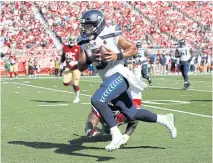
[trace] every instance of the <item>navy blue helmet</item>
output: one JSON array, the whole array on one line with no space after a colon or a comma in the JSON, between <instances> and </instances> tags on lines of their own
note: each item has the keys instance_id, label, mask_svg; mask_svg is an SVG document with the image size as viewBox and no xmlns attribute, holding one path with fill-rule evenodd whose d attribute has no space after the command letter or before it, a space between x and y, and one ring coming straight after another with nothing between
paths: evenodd
<instances>
[{"instance_id":1,"label":"navy blue helmet","mask_svg":"<svg viewBox=\"0 0 213 163\"><path fill-rule=\"evenodd\" d=\"M184 47L186 44L186 40L185 39L181 39L180 41L179 39L179 45L180 47Z\"/></svg>"},{"instance_id":2,"label":"navy blue helmet","mask_svg":"<svg viewBox=\"0 0 213 163\"><path fill-rule=\"evenodd\" d=\"M83 15L80 22L81 24L81 35L82 37L86 37L91 40L96 38L103 30L105 26L105 19L104 14L100 11L95 9L91 9L91 10L86 11Z\"/></svg>"},{"instance_id":3,"label":"navy blue helmet","mask_svg":"<svg viewBox=\"0 0 213 163\"><path fill-rule=\"evenodd\" d=\"M138 40L136 44L137 49L138 48L142 48L142 44L141 40Z\"/></svg>"}]
</instances>

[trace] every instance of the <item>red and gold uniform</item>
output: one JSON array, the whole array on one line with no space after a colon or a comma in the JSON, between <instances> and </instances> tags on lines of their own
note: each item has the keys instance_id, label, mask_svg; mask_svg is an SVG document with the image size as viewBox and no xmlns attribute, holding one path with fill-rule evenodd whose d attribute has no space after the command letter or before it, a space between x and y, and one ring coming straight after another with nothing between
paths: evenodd
<instances>
[{"instance_id":1,"label":"red and gold uniform","mask_svg":"<svg viewBox=\"0 0 213 163\"><path fill-rule=\"evenodd\" d=\"M11 55L9 56L10 66L10 72L14 72L14 73L18 71L17 69L17 65L18 61L15 55Z\"/></svg>"},{"instance_id":2,"label":"red and gold uniform","mask_svg":"<svg viewBox=\"0 0 213 163\"><path fill-rule=\"evenodd\" d=\"M16 77L17 79L18 65L18 61L15 55L11 55L9 56L10 66L10 78L12 81L12 74L13 72Z\"/></svg>"},{"instance_id":3,"label":"red and gold uniform","mask_svg":"<svg viewBox=\"0 0 213 163\"><path fill-rule=\"evenodd\" d=\"M61 63L67 62L66 63L66 67L64 71L63 82L65 86L67 86L71 85L71 81L72 81L72 85L76 96L76 102L74 99L74 103L78 103L79 101L79 93L80 91L79 82L81 74L81 73L78 69L78 59L80 51L80 47L77 45L69 46L71 45L63 45L63 53L61 59Z\"/></svg>"},{"instance_id":4,"label":"red and gold uniform","mask_svg":"<svg viewBox=\"0 0 213 163\"><path fill-rule=\"evenodd\" d=\"M79 70L77 68L78 61L78 57L80 52L80 47L76 45L72 46L72 47L68 45L64 45L63 48L63 54L61 60L61 62L66 62L66 68L65 68L63 81L65 84L69 84L72 80L73 82L73 84L77 86L79 85L79 82L81 74Z\"/></svg>"}]
</instances>

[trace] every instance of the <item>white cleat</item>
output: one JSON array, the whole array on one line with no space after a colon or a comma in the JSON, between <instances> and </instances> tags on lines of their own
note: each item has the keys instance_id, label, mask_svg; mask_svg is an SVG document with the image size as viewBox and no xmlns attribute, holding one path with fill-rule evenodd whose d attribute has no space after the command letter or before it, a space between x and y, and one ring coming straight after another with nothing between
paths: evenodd
<instances>
[{"instance_id":1,"label":"white cleat","mask_svg":"<svg viewBox=\"0 0 213 163\"><path fill-rule=\"evenodd\" d=\"M126 134L123 135L124 138L123 145L126 145L128 141L130 136Z\"/></svg>"},{"instance_id":2,"label":"white cleat","mask_svg":"<svg viewBox=\"0 0 213 163\"><path fill-rule=\"evenodd\" d=\"M166 121L164 125L165 126L169 129L170 135L172 139L176 138L177 134L177 130L175 126L175 116L172 114L167 114L165 119Z\"/></svg>"},{"instance_id":3,"label":"white cleat","mask_svg":"<svg viewBox=\"0 0 213 163\"><path fill-rule=\"evenodd\" d=\"M80 99L79 98L75 98L73 102L74 103L79 103L80 101Z\"/></svg>"},{"instance_id":4,"label":"white cleat","mask_svg":"<svg viewBox=\"0 0 213 163\"><path fill-rule=\"evenodd\" d=\"M121 145L124 144L125 139L124 139L123 135L119 134L117 135L112 136L112 140L110 144L105 147L106 150L109 151L113 151L119 148L120 148Z\"/></svg>"}]
</instances>

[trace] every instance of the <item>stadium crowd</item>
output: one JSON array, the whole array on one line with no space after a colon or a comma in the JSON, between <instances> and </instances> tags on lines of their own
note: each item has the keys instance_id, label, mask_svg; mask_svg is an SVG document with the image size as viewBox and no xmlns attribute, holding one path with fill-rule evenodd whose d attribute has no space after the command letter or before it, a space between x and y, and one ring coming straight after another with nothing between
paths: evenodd
<instances>
[{"instance_id":1,"label":"stadium crowd","mask_svg":"<svg viewBox=\"0 0 213 163\"><path fill-rule=\"evenodd\" d=\"M116 24L120 24L124 33L130 40L135 41L139 39L143 40L143 45L147 48L162 48L160 49L172 48L178 39L185 38L187 42L198 50L198 53L195 60L197 65L198 64L204 63L205 70L201 70L206 73L209 68L210 70L212 47L212 43L210 39L212 36L211 30L212 19L211 2L200 1L163 2L159 1L153 2L145 2L139 1L129 2L121 1L117 2L113 1L107 1L103 2L95 1L77 1L73 2L59 1L45 1L41 2L35 2L35 6L41 11L52 30L61 38L63 42L67 41L70 36L79 36L79 19L83 11L94 8L102 10L105 14L107 22L107 25ZM23 61L30 57L36 57L41 58L44 56L49 56L48 60L42 62L46 62L53 58L55 61L56 57L61 54L55 47L52 40L46 32L43 26L36 17L32 9L33 2L20 1L14 2L7 2L1 1L1 5L2 7L0 19L1 23L1 31L0 46L3 50L0 52L3 54L7 52L8 48L18 55L18 51L22 56L20 60ZM166 52L170 57L170 59L166 61L170 64L172 63L170 52ZM47 65L50 63L46 63L42 65ZM162 54L164 52L160 50ZM156 65L158 61L156 60Z\"/></svg>"}]
</instances>

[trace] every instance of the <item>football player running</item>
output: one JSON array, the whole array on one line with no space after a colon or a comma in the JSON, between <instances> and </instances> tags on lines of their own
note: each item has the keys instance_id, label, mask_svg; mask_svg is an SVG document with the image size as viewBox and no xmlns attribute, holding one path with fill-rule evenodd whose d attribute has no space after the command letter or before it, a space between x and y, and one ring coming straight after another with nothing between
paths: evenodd
<instances>
[{"instance_id":1,"label":"football player running","mask_svg":"<svg viewBox=\"0 0 213 163\"><path fill-rule=\"evenodd\" d=\"M10 76L10 81L12 81L12 75L14 72L15 78L17 81L18 69L18 61L16 55L10 54L9 54L10 68L10 74L9 72Z\"/></svg>"},{"instance_id":2,"label":"football player running","mask_svg":"<svg viewBox=\"0 0 213 163\"><path fill-rule=\"evenodd\" d=\"M93 9L87 11L83 14L80 22L82 27L81 33L78 44L81 45L81 52L79 56L78 65L80 71L86 70L92 62L94 68L101 78L102 78L103 82L100 87L96 91L92 97L91 100L92 105L96 108L110 129L110 132L112 136L112 142L104 148L108 151L119 149L120 145L124 143L124 137L120 131L114 118L111 110L107 104L111 102L114 106L118 107L128 120L132 121L137 120L156 123L157 122L167 127L170 132L172 138L176 138L177 131L174 125L174 114L162 115L158 115L144 109L136 109L133 103L131 95L129 93L128 88L134 88L135 93L141 92L147 85L135 76L128 68L124 67L124 58L136 56L137 52L136 46L126 39L126 37L122 35L121 29L118 25L106 27L105 24L105 18L102 12ZM107 50L103 54L102 46Z\"/></svg>"},{"instance_id":3,"label":"football player running","mask_svg":"<svg viewBox=\"0 0 213 163\"><path fill-rule=\"evenodd\" d=\"M134 74L135 74L140 77L142 73L143 78L147 79L147 82L148 80L150 86L152 86L152 81L151 79L147 74L148 69L147 64L147 57L152 55L143 47L142 48L142 44L141 40L138 40L136 44L136 46L138 49L138 55L137 53L136 57L132 57L134 58L134 66L133 70Z\"/></svg>"},{"instance_id":4,"label":"football player running","mask_svg":"<svg viewBox=\"0 0 213 163\"><path fill-rule=\"evenodd\" d=\"M180 59L179 68L183 77L184 81L184 84L183 89L185 90L189 88L190 84L188 80L188 74L190 66L190 62L192 59L193 55L192 55L193 53L192 48L188 46L186 46L186 42L185 39L180 39L178 43L178 47L175 52L175 57Z\"/></svg>"},{"instance_id":5,"label":"football player running","mask_svg":"<svg viewBox=\"0 0 213 163\"><path fill-rule=\"evenodd\" d=\"M72 86L75 93L75 98L73 102L74 103L79 103L80 99L79 97L80 93L79 81L80 79L81 73L78 69L78 58L80 51L80 47L77 45L75 45L76 41L77 40L73 37L69 38L68 45L62 43L61 39L58 37L56 35L51 29L48 24L40 10L39 11L33 3L33 10L35 13L37 18L43 25L46 30L46 33L48 33L57 49L58 50L62 50L63 53L61 57L61 65L63 65L65 61L66 65L66 67L64 71L63 82L64 86Z\"/></svg>"},{"instance_id":6,"label":"football player running","mask_svg":"<svg viewBox=\"0 0 213 163\"><path fill-rule=\"evenodd\" d=\"M74 92L75 92L75 98L73 102L74 103L79 103L80 99L79 96L80 92L79 81L81 76L81 72L78 69L78 58L80 51L80 47L77 45L75 45L75 38L73 37L69 39L69 44L67 45L63 45L63 53L61 57L61 63L62 65L65 61L66 63L66 67L64 71L63 82L64 86L69 86L71 85L71 81L73 82L72 84Z\"/></svg>"}]
</instances>

